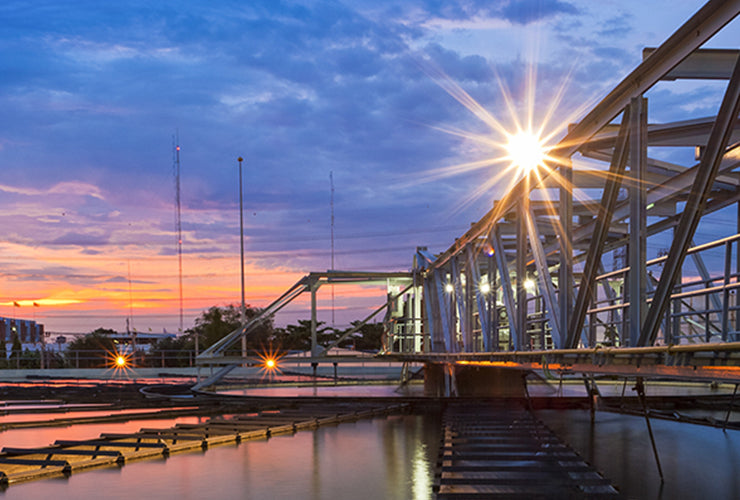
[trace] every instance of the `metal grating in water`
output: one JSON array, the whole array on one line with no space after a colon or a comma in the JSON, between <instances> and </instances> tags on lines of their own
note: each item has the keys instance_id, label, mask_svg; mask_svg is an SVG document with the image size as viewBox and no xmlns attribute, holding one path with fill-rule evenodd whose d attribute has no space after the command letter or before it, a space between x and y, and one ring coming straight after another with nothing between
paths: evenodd
<instances>
[{"instance_id":1,"label":"metal grating in water","mask_svg":"<svg viewBox=\"0 0 740 500\"><path fill-rule=\"evenodd\" d=\"M525 498L530 499L612 499L621 497L614 486L560 439L547 427L517 402L493 403L452 403L446 410L443 419L443 433L435 485L437 500L497 498L501 499Z\"/></svg>"}]
</instances>

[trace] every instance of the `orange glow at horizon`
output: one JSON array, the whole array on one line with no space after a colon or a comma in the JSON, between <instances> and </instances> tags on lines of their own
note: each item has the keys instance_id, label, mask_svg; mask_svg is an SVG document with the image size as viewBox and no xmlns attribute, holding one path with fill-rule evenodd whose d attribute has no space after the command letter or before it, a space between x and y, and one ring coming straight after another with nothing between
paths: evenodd
<instances>
[{"instance_id":1,"label":"orange glow at horizon","mask_svg":"<svg viewBox=\"0 0 740 500\"><path fill-rule=\"evenodd\" d=\"M100 327L124 331L128 319L132 330L176 332L179 319L179 295L177 285L177 257L152 254L156 250L143 247L123 249L129 254L123 258L106 254L84 255L81 248L54 248L43 251L18 244L0 242L0 260L7 264L6 276L17 274L11 279L0 279L3 291L0 297L0 316L29 319L45 324L47 332L85 332ZM186 255L183 264L183 329L191 328L195 318L211 307L238 304L240 292L238 257L225 253L201 255ZM266 307L309 272L282 267L267 270L248 260L246 270L246 301L252 307ZM335 288L336 298L334 311L342 311L353 319L361 319L385 301L386 291L384 287L343 285ZM310 317L310 295L304 293L282 312L287 317ZM51 274L40 280L34 275L23 276L24 269L42 269L48 266L66 268L64 273ZM331 287L322 287L319 291L318 311L324 314L332 308L328 299ZM357 308L357 318L352 317Z\"/></svg>"}]
</instances>

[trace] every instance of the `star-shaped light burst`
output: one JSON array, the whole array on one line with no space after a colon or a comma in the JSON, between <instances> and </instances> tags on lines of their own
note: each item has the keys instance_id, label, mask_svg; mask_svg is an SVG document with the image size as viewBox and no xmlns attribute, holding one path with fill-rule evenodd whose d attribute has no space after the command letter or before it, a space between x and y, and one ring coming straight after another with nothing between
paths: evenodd
<instances>
[{"instance_id":1,"label":"star-shaped light burst","mask_svg":"<svg viewBox=\"0 0 740 500\"><path fill-rule=\"evenodd\" d=\"M430 63L423 66L439 86L485 124L490 129L483 134L445 126L431 126L436 129L465 139L477 145L482 154L482 159L425 171L422 182L428 182L482 169L488 170L492 173L461 201L457 207L458 211L484 195L494 192L495 196L506 197L521 179L529 176L534 186L549 175L557 183L567 188L578 198L587 198L572 187L558 172L558 167L565 165L570 168L570 158L559 158L555 148L558 138L564 135L568 124L576 120L591 104L591 99L582 100L577 108L566 114L555 116L560 107L571 75L566 76L547 106L535 107L535 93L536 71L533 63L528 66L523 103L516 103L503 81L497 79L504 111L495 113L486 109L441 70ZM543 190L546 199L548 194Z\"/></svg>"},{"instance_id":2,"label":"star-shaped light burst","mask_svg":"<svg viewBox=\"0 0 740 500\"><path fill-rule=\"evenodd\" d=\"M262 352L257 355L261 362L258 366L259 367L262 378L268 377L272 379L275 375L283 373L279 364L279 363L286 353L281 352L279 348L273 348L271 343L268 348L263 347Z\"/></svg>"},{"instance_id":3,"label":"star-shaped light burst","mask_svg":"<svg viewBox=\"0 0 740 500\"><path fill-rule=\"evenodd\" d=\"M528 130L526 131L520 131L512 135L508 135L508 140L505 148L508 153L507 157L519 170L522 175L526 175L538 168L546 165L547 154L548 148L537 135Z\"/></svg>"},{"instance_id":4,"label":"star-shaped light burst","mask_svg":"<svg viewBox=\"0 0 740 500\"><path fill-rule=\"evenodd\" d=\"M133 372L133 357L132 353L127 353L116 348L114 351L106 353L106 365L113 370L115 376L125 375L127 376Z\"/></svg>"}]
</instances>

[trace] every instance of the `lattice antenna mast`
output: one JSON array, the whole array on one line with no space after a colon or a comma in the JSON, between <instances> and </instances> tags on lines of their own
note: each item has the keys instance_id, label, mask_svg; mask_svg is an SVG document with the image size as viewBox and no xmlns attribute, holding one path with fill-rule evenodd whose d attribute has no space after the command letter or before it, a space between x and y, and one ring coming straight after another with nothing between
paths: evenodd
<instances>
[{"instance_id":1,"label":"lattice antenna mast","mask_svg":"<svg viewBox=\"0 0 740 500\"><path fill-rule=\"evenodd\" d=\"M173 173L175 188L175 227L177 239L178 268L179 290L179 333L183 334L183 278L182 255L182 235L181 212L180 166L180 156L179 133L173 137Z\"/></svg>"},{"instance_id":2,"label":"lattice antenna mast","mask_svg":"<svg viewBox=\"0 0 740 500\"><path fill-rule=\"evenodd\" d=\"M333 271L335 266L334 257L334 226L335 222L334 207L334 194L333 171L330 171L330 219L331 257L331 270ZM334 286L332 285L331 289L332 311L332 328L335 324L335 305Z\"/></svg>"}]
</instances>

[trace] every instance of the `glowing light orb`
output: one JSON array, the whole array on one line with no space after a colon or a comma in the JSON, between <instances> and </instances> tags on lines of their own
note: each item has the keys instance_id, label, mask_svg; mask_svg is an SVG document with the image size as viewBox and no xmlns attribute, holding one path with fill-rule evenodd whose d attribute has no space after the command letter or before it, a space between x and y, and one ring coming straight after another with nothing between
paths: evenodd
<instances>
[{"instance_id":1,"label":"glowing light orb","mask_svg":"<svg viewBox=\"0 0 740 500\"><path fill-rule=\"evenodd\" d=\"M547 153L543 143L540 138L528 131L520 131L515 134L508 136L508 141L506 148L510 161L519 168L523 174L527 174L540 166L543 166Z\"/></svg>"},{"instance_id":2,"label":"glowing light orb","mask_svg":"<svg viewBox=\"0 0 740 500\"><path fill-rule=\"evenodd\" d=\"M281 352L279 348L274 348L271 344L267 349L263 345L262 352L256 355L260 359L260 363L257 365L263 377L267 376L271 378L276 375L282 373L280 365L280 361L287 353Z\"/></svg>"},{"instance_id":3,"label":"glowing light orb","mask_svg":"<svg viewBox=\"0 0 740 500\"><path fill-rule=\"evenodd\" d=\"M535 283L534 281L530 279L526 279L524 282L524 286L529 292L533 291L535 287Z\"/></svg>"},{"instance_id":4,"label":"glowing light orb","mask_svg":"<svg viewBox=\"0 0 740 500\"><path fill-rule=\"evenodd\" d=\"M117 349L115 349L106 353L106 366L112 370L116 375L123 374L128 375L134 365L134 360L133 353L122 352Z\"/></svg>"},{"instance_id":5,"label":"glowing light orb","mask_svg":"<svg viewBox=\"0 0 740 500\"><path fill-rule=\"evenodd\" d=\"M489 284L487 283L482 283L479 288L481 293L484 294L488 294L491 290L491 288Z\"/></svg>"},{"instance_id":6,"label":"glowing light orb","mask_svg":"<svg viewBox=\"0 0 740 500\"><path fill-rule=\"evenodd\" d=\"M448 293L452 293L454 290L454 286L451 284L447 284L445 287L445 291Z\"/></svg>"}]
</instances>

